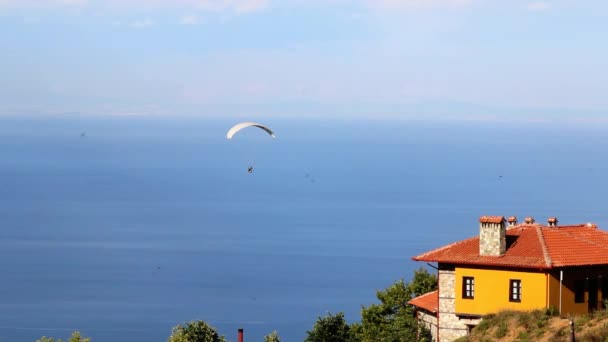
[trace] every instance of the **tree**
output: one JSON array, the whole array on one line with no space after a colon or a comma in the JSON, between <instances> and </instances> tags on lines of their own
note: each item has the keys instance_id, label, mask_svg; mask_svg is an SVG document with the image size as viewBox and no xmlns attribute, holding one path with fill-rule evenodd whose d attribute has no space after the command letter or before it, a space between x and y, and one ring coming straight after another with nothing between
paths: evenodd
<instances>
[{"instance_id":1,"label":"tree","mask_svg":"<svg viewBox=\"0 0 608 342\"><path fill-rule=\"evenodd\" d=\"M353 334L357 341L368 342L382 341L391 342L430 341L430 332L419 324L414 314L414 308L406 302L415 297L437 289L437 280L435 276L430 274L425 269L421 268L415 271L413 280L409 283L400 280L382 291L378 291L376 295L381 304L373 304L367 307L363 307L361 313L362 318L360 326L353 329Z\"/></svg>"},{"instance_id":2,"label":"tree","mask_svg":"<svg viewBox=\"0 0 608 342\"><path fill-rule=\"evenodd\" d=\"M264 342L281 342L280 338L277 332L278 331L273 331L273 332L269 334L264 337Z\"/></svg>"},{"instance_id":3,"label":"tree","mask_svg":"<svg viewBox=\"0 0 608 342\"><path fill-rule=\"evenodd\" d=\"M216 329L209 325L204 321L198 320L179 325L172 329L172 333L167 342L226 342L225 337L218 334Z\"/></svg>"},{"instance_id":4,"label":"tree","mask_svg":"<svg viewBox=\"0 0 608 342\"><path fill-rule=\"evenodd\" d=\"M437 289L438 282L437 278L434 274L430 274L425 268L420 268L414 271L414 276L408 285L408 290L412 298L419 296Z\"/></svg>"},{"instance_id":5,"label":"tree","mask_svg":"<svg viewBox=\"0 0 608 342\"><path fill-rule=\"evenodd\" d=\"M303 342L350 342L350 337L349 332L350 326L345 322L344 313L340 312L340 313L333 315L330 313L323 317L319 317L311 330L307 332L307 336Z\"/></svg>"},{"instance_id":6,"label":"tree","mask_svg":"<svg viewBox=\"0 0 608 342\"><path fill-rule=\"evenodd\" d=\"M70 337L66 342L89 342L92 340L89 338L82 337L79 331L74 331ZM48 337L44 336L39 339L35 342L64 342L60 339L56 340L52 337Z\"/></svg>"},{"instance_id":7,"label":"tree","mask_svg":"<svg viewBox=\"0 0 608 342\"><path fill-rule=\"evenodd\" d=\"M362 342L362 338L363 328L361 324L355 322L350 325L349 330L349 341L352 342Z\"/></svg>"}]
</instances>

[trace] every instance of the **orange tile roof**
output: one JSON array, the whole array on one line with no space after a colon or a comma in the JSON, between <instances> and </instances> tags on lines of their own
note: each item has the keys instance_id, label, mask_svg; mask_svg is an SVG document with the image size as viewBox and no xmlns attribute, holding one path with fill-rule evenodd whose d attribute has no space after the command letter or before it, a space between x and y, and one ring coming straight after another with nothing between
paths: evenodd
<instances>
[{"instance_id":1,"label":"orange tile roof","mask_svg":"<svg viewBox=\"0 0 608 342\"><path fill-rule=\"evenodd\" d=\"M503 216L481 216L479 220L481 224L482 223L500 223L505 220Z\"/></svg>"},{"instance_id":2,"label":"orange tile roof","mask_svg":"<svg viewBox=\"0 0 608 342\"><path fill-rule=\"evenodd\" d=\"M422 308L433 313L438 313L438 290L433 291L414 298L407 303L413 305Z\"/></svg>"},{"instance_id":3,"label":"orange tile roof","mask_svg":"<svg viewBox=\"0 0 608 342\"><path fill-rule=\"evenodd\" d=\"M437 262L457 264L548 269L556 267L594 265L608 265L608 232L599 229L594 225L587 224L551 227L535 224L521 224L506 230L507 248L506 252L500 256L480 256L479 251L479 240L478 236L447 245L411 258L416 261Z\"/></svg>"}]
</instances>

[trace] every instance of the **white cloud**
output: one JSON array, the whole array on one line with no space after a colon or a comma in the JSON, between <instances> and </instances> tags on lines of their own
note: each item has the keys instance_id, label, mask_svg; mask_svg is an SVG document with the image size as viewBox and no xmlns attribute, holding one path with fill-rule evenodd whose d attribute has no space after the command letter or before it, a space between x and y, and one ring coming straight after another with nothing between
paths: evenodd
<instances>
[{"instance_id":1,"label":"white cloud","mask_svg":"<svg viewBox=\"0 0 608 342\"><path fill-rule=\"evenodd\" d=\"M110 9L119 11L124 10L139 10L184 9L210 11L231 11L237 13L247 13L262 10L270 5L270 0L162 0L0 0L0 8L11 9L43 9L73 7L82 7L98 9Z\"/></svg>"},{"instance_id":2,"label":"white cloud","mask_svg":"<svg viewBox=\"0 0 608 342\"><path fill-rule=\"evenodd\" d=\"M140 29L150 27L154 25L154 23L152 20L148 19L144 19L142 20L138 20L134 21L131 23L131 27Z\"/></svg>"},{"instance_id":3,"label":"white cloud","mask_svg":"<svg viewBox=\"0 0 608 342\"><path fill-rule=\"evenodd\" d=\"M87 3L87 0L60 0L59 2L66 5L83 5Z\"/></svg>"},{"instance_id":4,"label":"white cloud","mask_svg":"<svg viewBox=\"0 0 608 342\"><path fill-rule=\"evenodd\" d=\"M106 113L106 115L115 116L145 116L148 114L143 112L127 111L114 111Z\"/></svg>"},{"instance_id":5,"label":"white cloud","mask_svg":"<svg viewBox=\"0 0 608 342\"><path fill-rule=\"evenodd\" d=\"M234 8L237 13L245 13L257 11L265 8L269 6L269 0L244 0L246 1L240 0L242 1L235 1L239 3L236 3Z\"/></svg>"},{"instance_id":6,"label":"white cloud","mask_svg":"<svg viewBox=\"0 0 608 342\"><path fill-rule=\"evenodd\" d=\"M539 1L535 2L533 2L528 4L527 7L528 10L533 11L544 11L550 9L551 5L549 2Z\"/></svg>"},{"instance_id":7,"label":"white cloud","mask_svg":"<svg viewBox=\"0 0 608 342\"><path fill-rule=\"evenodd\" d=\"M180 23L183 25L195 25L201 22L198 16L194 14L188 14L190 15L186 15L181 18Z\"/></svg>"},{"instance_id":8,"label":"white cloud","mask_svg":"<svg viewBox=\"0 0 608 342\"><path fill-rule=\"evenodd\" d=\"M384 9L405 9L428 8L442 8L440 7L450 8L467 7L473 4L473 0L364 0L366 4L370 7L374 7Z\"/></svg>"},{"instance_id":9,"label":"white cloud","mask_svg":"<svg viewBox=\"0 0 608 342\"><path fill-rule=\"evenodd\" d=\"M166 2L160 1L155 1L156 5L165 6L187 8L209 11L232 11L236 13L247 13L262 10L268 7L270 3L270 0L173 0L168 6ZM128 2L138 2L149 3L149 1L139 0L131 0Z\"/></svg>"},{"instance_id":10,"label":"white cloud","mask_svg":"<svg viewBox=\"0 0 608 342\"><path fill-rule=\"evenodd\" d=\"M86 0L41 0L37 1L33 0L0 0L0 8L24 8L31 9L42 8L65 7L69 7L82 6L87 4L89 2Z\"/></svg>"},{"instance_id":11,"label":"white cloud","mask_svg":"<svg viewBox=\"0 0 608 342\"><path fill-rule=\"evenodd\" d=\"M57 9L61 10L70 9L77 9L91 11L129 12L138 11L152 12L174 10L190 13L204 12L229 13L240 15L264 11L273 5L302 7L324 5L330 6L339 5L362 5L372 10L390 11L395 10L408 10L454 8L464 8L485 0L280 0L158 0L0 0L0 9L24 9L33 12L37 10ZM185 16L180 22L186 25L198 24L198 19L193 16Z\"/></svg>"}]
</instances>

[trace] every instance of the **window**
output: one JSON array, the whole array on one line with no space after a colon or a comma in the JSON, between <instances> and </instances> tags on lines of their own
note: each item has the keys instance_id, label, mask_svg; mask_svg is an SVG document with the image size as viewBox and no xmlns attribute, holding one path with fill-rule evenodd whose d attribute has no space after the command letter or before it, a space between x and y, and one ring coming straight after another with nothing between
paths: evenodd
<instances>
[{"instance_id":1,"label":"window","mask_svg":"<svg viewBox=\"0 0 608 342\"><path fill-rule=\"evenodd\" d=\"M462 298L469 299L473 299L474 297L474 278L472 277L463 277Z\"/></svg>"},{"instance_id":2,"label":"window","mask_svg":"<svg viewBox=\"0 0 608 342\"><path fill-rule=\"evenodd\" d=\"M576 280L574 284L574 299L575 303L584 303L585 301L585 281L583 280Z\"/></svg>"},{"instance_id":3,"label":"window","mask_svg":"<svg viewBox=\"0 0 608 342\"><path fill-rule=\"evenodd\" d=\"M521 294L522 296L521 289L522 289L521 284L521 280L512 279L510 280L509 301L512 302L521 302Z\"/></svg>"}]
</instances>

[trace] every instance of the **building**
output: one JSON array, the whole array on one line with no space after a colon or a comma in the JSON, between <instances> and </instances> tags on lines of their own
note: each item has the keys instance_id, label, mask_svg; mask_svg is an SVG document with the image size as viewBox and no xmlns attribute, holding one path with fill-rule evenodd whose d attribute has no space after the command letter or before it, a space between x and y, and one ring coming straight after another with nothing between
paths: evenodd
<instances>
[{"instance_id":1,"label":"building","mask_svg":"<svg viewBox=\"0 0 608 342\"><path fill-rule=\"evenodd\" d=\"M507 309L521 311L553 307L563 315L572 314L581 314L604 308L608 300L608 234L591 223L559 226L557 218L549 218L546 225L537 224L531 216L519 225L516 217L482 216L479 221L479 236L453 243L414 257L414 261L435 262L438 274L438 290L412 299L409 303L415 306L418 318L430 329L436 341L446 342L467 335L473 327L479 323L483 315Z\"/></svg>"}]
</instances>

